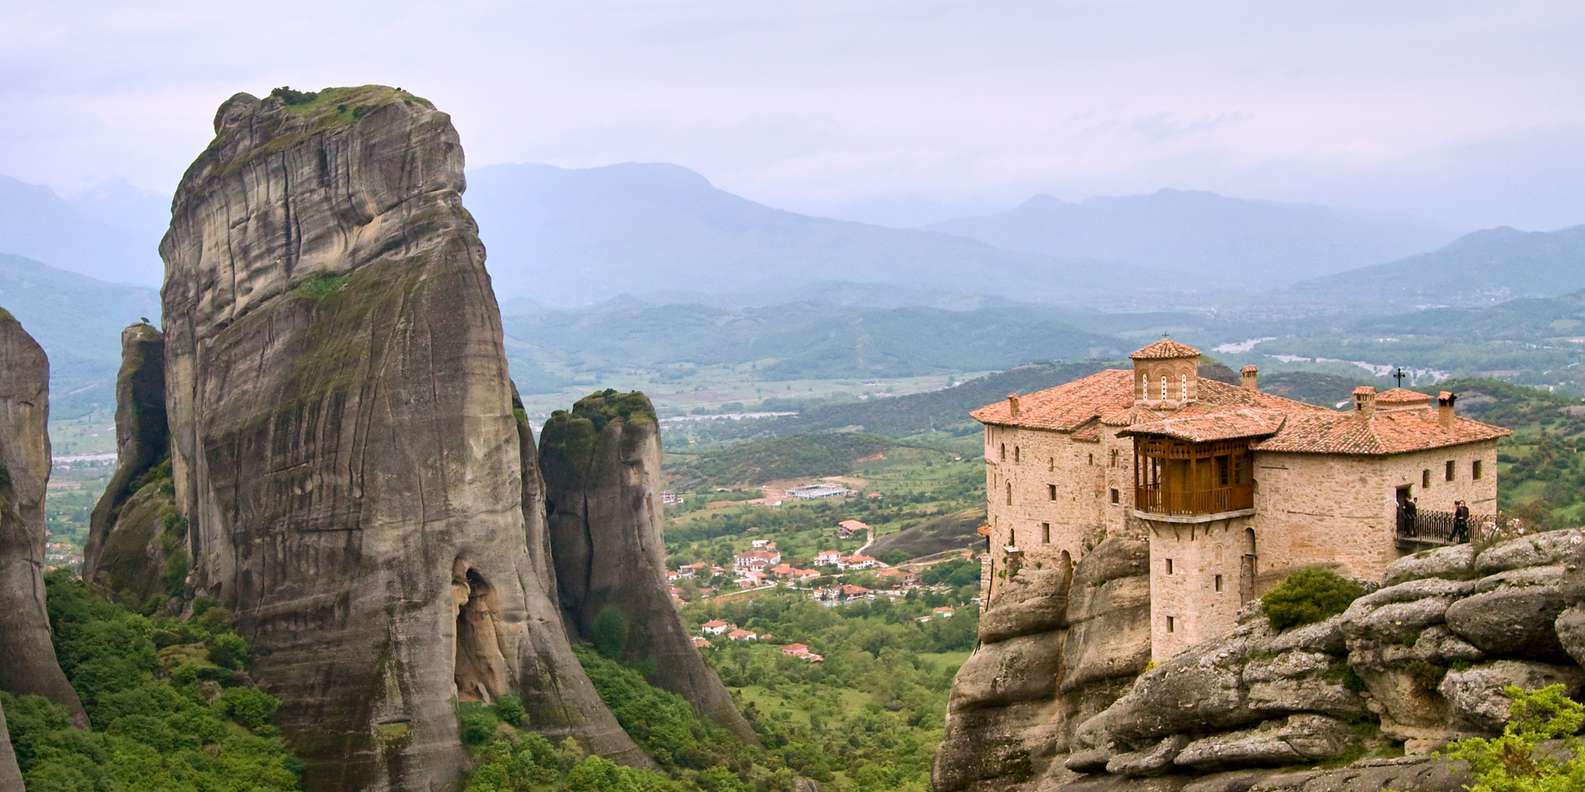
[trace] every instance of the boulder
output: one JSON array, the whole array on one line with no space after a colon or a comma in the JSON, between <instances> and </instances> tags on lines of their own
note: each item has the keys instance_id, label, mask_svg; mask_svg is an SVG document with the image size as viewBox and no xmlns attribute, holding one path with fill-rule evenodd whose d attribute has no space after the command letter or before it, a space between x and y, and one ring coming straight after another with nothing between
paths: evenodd
<instances>
[{"instance_id":1,"label":"boulder","mask_svg":"<svg viewBox=\"0 0 1585 792\"><path fill-rule=\"evenodd\" d=\"M1270 644L1270 651L1281 653L1298 650L1336 655L1342 655L1347 648L1342 628L1343 617L1341 614L1315 623L1291 628L1277 635Z\"/></svg>"},{"instance_id":2,"label":"boulder","mask_svg":"<svg viewBox=\"0 0 1585 792\"><path fill-rule=\"evenodd\" d=\"M451 788L470 761L458 738L455 702L519 694L527 704L527 726L558 742L571 736L591 752L639 765L649 762L605 707L574 656L524 518L524 450L514 414L499 315L475 224L462 204L464 154L448 115L401 89L362 85L299 97L235 95L215 115L215 137L184 174L172 203L172 223L160 246L167 277L162 291L167 416L175 503L187 523L191 591L233 609L254 652L254 677L282 702L276 721L288 745L303 761L308 792Z\"/></svg>"},{"instance_id":3,"label":"boulder","mask_svg":"<svg viewBox=\"0 0 1585 792\"><path fill-rule=\"evenodd\" d=\"M955 678L949 702L950 709L955 711L1027 701L1050 699L1055 695L1058 680L1060 655L1055 649L1060 640L1049 635L1037 634L981 646L964 662Z\"/></svg>"},{"instance_id":4,"label":"boulder","mask_svg":"<svg viewBox=\"0 0 1585 792\"><path fill-rule=\"evenodd\" d=\"M1577 698L1585 688L1585 670L1575 667L1520 660L1498 660L1466 668L1449 670L1437 688L1448 702L1460 725L1476 732L1498 733L1507 721L1512 700L1504 691L1509 684L1528 690L1556 684L1564 684L1567 696Z\"/></svg>"},{"instance_id":5,"label":"boulder","mask_svg":"<svg viewBox=\"0 0 1585 792\"><path fill-rule=\"evenodd\" d=\"M1191 740L1185 735L1174 735L1163 739L1153 746L1145 750L1117 754L1108 759L1105 765L1106 772L1116 775L1139 777L1163 774L1172 768L1174 759Z\"/></svg>"},{"instance_id":6,"label":"boulder","mask_svg":"<svg viewBox=\"0 0 1585 792\"><path fill-rule=\"evenodd\" d=\"M1585 604L1576 604L1559 614L1553 625L1560 643L1577 664L1585 666Z\"/></svg>"},{"instance_id":7,"label":"boulder","mask_svg":"<svg viewBox=\"0 0 1585 792\"><path fill-rule=\"evenodd\" d=\"M9 313L0 309L0 647L4 647L4 661L0 663L0 689L17 695L34 694L44 696L64 708L80 725L87 724L82 704L61 670L52 642L42 574L46 540L44 501L52 463L50 443L47 431L49 364L44 351Z\"/></svg>"},{"instance_id":8,"label":"boulder","mask_svg":"<svg viewBox=\"0 0 1585 792\"><path fill-rule=\"evenodd\" d=\"M1563 610L1580 601L1585 592L1581 577L1570 573L1561 565L1513 569L1497 573L1477 581L1475 593L1451 605L1445 615L1449 630L1489 655L1561 659L1567 656L1552 625Z\"/></svg>"},{"instance_id":9,"label":"boulder","mask_svg":"<svg viewBox=\"0 0 1585 792\"><path fill-rule=\"evenodd\" d=\"M1034 781L1066 747L1060 732L1061 723L1054 703L1049 700L1014 703L1003 707L961 710L949 712L946 734L936 753L932 770L932 788L939 792L986 788L1009 789Z\"/></svg>"},{"instance_id":10,"label":"boulder","mask_svg":"<svg viewBox=\"0 0 1585 792\"><path fill-rule=\"evenodd\" d=\"M1255 728L1218 734L1189 742L1177 755L1176 766L1200 770L1223 767L1290 765L1329 760L1343 755L1359 744L1359 738L1345 723L1325 716L1310 714L1292 715L1281 722L1269 722Z\"/></svg>"},{"instance_id":11,"label":"boulder","mask_svg":"<svg viewBox=\"0 0 1585 792\"><path fill-rule=\"evenodd\" d=\"M1462 543L1454 545L1423 551L1398 559L1388 566L1384 573L1383 584L1388 587L1412 580L1435 578L1458 580L1474 578L1475 549L1472 544Z\"/></svg>"},{"instance_id":12,"label":"boulder","mask_svg":"<svg viewBox=\"0 0 1585 792\"><path fill-rule=\"evenodd\" d=\"M1577 568L1585 562L1585 529L1544 532L1500 542L1480 552L1475 559L1475 570L1484 576L1508 570L1564 564Z\"/></svg>"},{"instance_id":13,"label":"boulder","mask_svg":"<svg viewBox=\"0 0 1585 792\"><path fill-rule=\"evenodd\" d=\"M596 622L607 612L619 614L627 626L622 655L628 663L653 668L650 678L661 687L683 696L699 713L747 742L757 740L752 728L735 707L729 692L698 652L668 593L662 519L660 428L651 402L642 394L609 390L580 399L571 411L557 411L545 425L540 441L540 466L545 482L545 505L560 603L569 623L583 640L592 640Z\"/></svg>"},{"instance_id":14,"label":"boulder","mask_svg":"<svg viewBox=\"0 0 1585 792\"><path fill-rule=\"evenodd\" d=\"M993 643L1024 635L1055 630L1066 626L1069 586L1072 570L1068 565L1059 564L1053 567L1024 569L1004 586L989 608L981 614L978 629L979 640L984 643Z\"/></svg>"}]
</instances>

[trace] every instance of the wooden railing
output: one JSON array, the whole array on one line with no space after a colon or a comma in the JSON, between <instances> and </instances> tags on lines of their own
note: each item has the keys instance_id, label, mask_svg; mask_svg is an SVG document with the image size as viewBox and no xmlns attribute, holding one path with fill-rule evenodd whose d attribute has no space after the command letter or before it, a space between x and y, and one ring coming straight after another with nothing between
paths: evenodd
<instances>
[{"instance_id":1,"label":"wooden railing","mask_svg":"<svg viewBox=\"0 0 1585 792\"><path fill-rule=\"evenodd\" d=\"M1189 515L1212 514L1253 508L1253 485L1238 485L1195 491L1186 491L1163 488L1159 485L1144 485L1136 487L1135 505L1139 511L1156 514L1175 515Z\"/></svg>"}]
</instances>

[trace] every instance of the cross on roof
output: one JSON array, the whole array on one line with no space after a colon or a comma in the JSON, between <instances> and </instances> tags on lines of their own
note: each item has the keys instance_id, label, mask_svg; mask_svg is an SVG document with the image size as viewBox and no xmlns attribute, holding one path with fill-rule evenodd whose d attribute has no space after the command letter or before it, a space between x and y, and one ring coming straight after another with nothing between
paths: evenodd
<instances>
[{"instance_id":1,"label":"cross on roof","mask_svg":"<svg viewBox=\"0 0 1585 792\"><path fill-rule=\"evenodd\" d=\"M1398 367L1392 376L1395 378L1398 387L1403 387L1403 380L1409 375L1400 367Z\"/></svg>"}]
</instances>

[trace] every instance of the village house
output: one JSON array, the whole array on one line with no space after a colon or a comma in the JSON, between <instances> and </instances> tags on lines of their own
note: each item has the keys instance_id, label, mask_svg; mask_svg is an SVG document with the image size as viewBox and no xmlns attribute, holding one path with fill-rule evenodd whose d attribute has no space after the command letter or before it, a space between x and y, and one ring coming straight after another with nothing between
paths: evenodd
<instances>
[{"instance_id":1,"label":"village house","mask_svg":"<svg viewBox=\"0 0 1585 792\"><path fill-rule=\"evenodd\" d=\"M955 610L951 607L937 607L932 609L932 615L937 618L950 618L955 614Z\"/></svg>"},{"instance_id":2,"label":"village house","mask_svg":"<svg viewBox=\"0 0 1585 792\"><path fill-rule=\"evenodd\" d=\"M758 637L756 633L740 628L730 630L727 634L728 639L735 642L746 641L755 641Z\"/></svg>"},{"instance_id":3,"label":"village house","mask_svg":"<svg viewBox=\"0 0 1585 792\"><path fill-rule=\"evenodd\" d=\"M780 552L773 548L767 549L756 549L736 554L734 561L734 570L740 573L751 571L761 572L780 563L782 559Z\"/></svg>"},{"instance_id":4,"label":"village house","mask_svg":"<svg viewBox=\"0 0 1585 792\"><path fill-rule=\"evenodd\" d=\"M696 649L706 649L711 648L712 644L706 639L695 635L691 640Z\"/></svg>"},{"instance_id":5,"label":"village house","mask_svg":"<svg viewBox=\"0 0 1585 792\"><path fill-rule=\"evenodd\" d=\"M1255 367L1245 367L1239 386L1199 376L1199 350L1165 338L1132 353L1133 369L1105 370L1056 387L987 405L971 413L984 427L987 500L987 554L982 567L982 602L990 603L1024 564L1072 564L1108 535L1128 535L1148 540L1151 560L1152 650L1158 661L1232 628L1238 609L1299 567L1319 566L1374 581L1396 557L1449 541L1455 502L1464 501L1477 523L1496 513L1496 447L1507 430L1457 415L1455 394L1359 388L1346 412L1319 407L1261 392ZM1416 501L1415 518L1406 520L1404 502Z\"/></svg>"},{"instance_id":6,"label":"village house","mask_svg":"<svg viewBox=\"0 0 1585 792\"><path fill-rule=\"evenodd\" d=\"M891 585L907 589L916 587L918 583L917 575L902 569L894 568L885 568L876 573L877 578Z\"/></svg>"},{"instance_id":7,"label":"village house","mask_svg":"<svg viewBox=\"0 0 1585 792\"><path fill-rule=\"evenodd\" d=\"M804 660L811 663L818 663L823 662L823 656L811 651L807 645L799 643L785 645L780 649L784 655Z\"/></svg>"},{"instance_id":8,"label":"village house","mask_svg":"<svg viewBox=\"0 0 1585 792\"><path fill-rule=\"evenodd\" d=\"M854 519L847 519L839 522L837 526L837 536L844 539L849 538L856 534L865 533L869 531L870 527L864 522Z\"/></svg>"},{"instance_id":9,"label":"village house","mask_svg":"<svg viewBox=\"0 0 1585 792\"><path fill-rule=\"evenodd\" d=\"M757 550L776 550L776 544L773 540L761 539L756 539L751 541L751 548Z\"/></svg>"},{"instance_id":10,"label":"village house","mask_svg":"<svg viewBox=\"0 0 1585 792\"><path fill-rule=\"evenodd\" d=\"M735 625L723 620L712 620L703 624L701 628L702 632L709 635L718 636L725 634L730 630L735 629Z\"/></svg>"},{"instance_id":11,"label":"village house","mask_svg":"<svg viewBox=\"0 0 1585 792\"><path fill-rule=\"evenodd\" d=\"M855 554L844 558L839 562L838 566L845 570L857 570L870 569L879 566L879 560L862 554Z\"/></svg>"},{"instance_id":12,"label":"village house","mask_svg":"<svg viewBox=\"0 0 1585 792\"><path fill-rule=\"evenodd\" d=\"M843 557L840 551L836 550L824 550L817 553L814 563L817 566L840 566Z\"/></svg>"}]
</instances>

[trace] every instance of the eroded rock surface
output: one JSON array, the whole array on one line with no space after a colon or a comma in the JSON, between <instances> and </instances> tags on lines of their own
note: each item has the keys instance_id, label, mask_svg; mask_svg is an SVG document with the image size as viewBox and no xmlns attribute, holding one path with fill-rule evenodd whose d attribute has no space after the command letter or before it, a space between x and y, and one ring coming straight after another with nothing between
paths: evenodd
<instances>
[{"instance_id":1,"label":"eroded rock surface","mask_svg":"<svg viewBox=\"0 0 1585 792\"><path fill-rule=\"evenodd\" d=\"M937 792L1052 789L1076 777L1068 764L1076 726L1120 697L1149 659L1148 548L1145 542L1113 538L1102 543L1074 567L1026 567L1013 577L980 618L980 644L956 675L948 708L947 731L933 768L933 785ZM1129 759L1144 774L1155 773L1160 758L1146 754ZM1075 764L1104 767L1110 757L1093 753Z\"/></svg>"},{"instance_id":2,"label":"eroded rock surface","mask_svg":"<svg viewBox=\"0 0 1585 792\"><path fill-rule=\"evenodd\" d=\"M525 508L531 456L514 415L499 318L474 222L462 206L463 154L449 117L401 90L368 85L299 98L232 96L215 115L215 139L186 172L173 203L172 224L160 248L168 270L162 298L174 497L188 528L193 591L232 608L255 651L255 678L283 702L278 721L291 747L306 763L305 787L311 790L453 789L468 760L458 740L453 701L520 694L528 704L529 727L555 738L574 736L592 751L638 764L646 761L600 701L570 651Z\"/></svg>"},{"instance_id":3,"label":"eroded rock surface","mask_svg":"<svg viewBox=\"0 0 1585 792\"><path fill-rule=\"evenodd\" d=\"M60 668L51 639L42 572L46 539L43 505L51 466L51 450L47 432L49 364L43 350L9 313L0 308L0 651L0 689L16 694L37 694L56 702L81 723L86 723L81 702Z\"/></svg>"},{"instance_id":4,"label":"eroded rock surface","mask_svg":"<svg viewBox=\"0 0 1585 792\"><path fill-rule=\"evenodd\" d=\"M1529 689L1560 683L1571 696L1585 692L1585 672L1570 653L1577 646L1585 555L1585 531L1573 530L1513 539L1488 548L1450 547L1402 559L1387 570L1384 587L1360 597L1342 615L1277 634L1256 609L1247 609L1232 633L1194 646L1138 676L1124 696L1078 727L1066 766L1087 776L1037 789L1346 792L1381 789L1452 790L1468 783L1467 767L1427 756L1450 740L1501 731L1511 700L1503 690L1510 683ZM1299 768L1362 757L1345 768L1322 770ZM1403 750L1409 757L1386 758Z\"/></svg>"},{"instance_id":5,"label":"eroded rock surface","mask_svg":"<svg viewBox=\"0 0 1585 792\"><path fill-rule=\"evenodd\" d=\"M661 452L658 424L651 402L642 394L607 391L579 400L571 411L557 411L543 429L540 447L550 537L560 601L570 623L585 641L591 638L596 620L608 609L620 615L628 630L622 652L626 662L645 669L653 682L684 697L701 714L747 741L756 739L752 729L737 710L724 686L699 654L667 593L659 480Z\"/></svg>"}]
</instances>

